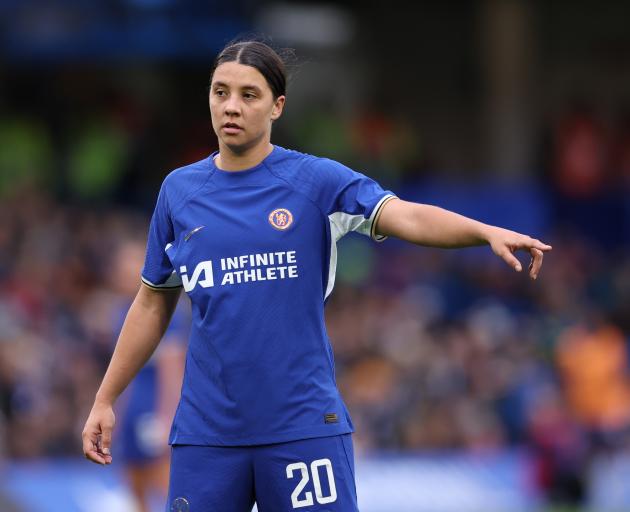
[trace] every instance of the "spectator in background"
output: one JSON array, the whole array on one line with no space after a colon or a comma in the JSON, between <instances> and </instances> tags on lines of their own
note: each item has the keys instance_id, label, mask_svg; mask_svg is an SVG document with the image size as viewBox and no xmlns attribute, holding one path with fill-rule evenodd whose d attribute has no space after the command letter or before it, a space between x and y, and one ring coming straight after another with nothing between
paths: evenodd
<instances>
[{"instance_id":1,"label":"spectator in background","mask_svg":"<svg viewBox=\"0 0 630 512\"><path fill-rule=\"evenodd\" d=\"M534 478L538 487L553 505L578 506L583 503L587 494L587 478L589 450L588 438L583 427L576 421L561 392L553 382L547 382L542 387L529 407L527 420L528 428L528 445L531 449L534 461Z\"/></svg>"},{"instance_id":2,"label":"spectator in background","mask_svg":"<svg viewBox=\"0 0 630 512\"><path fill-rule=\"evenodd\" d=\"M579 199L591 198L599 193L606 184L606 162L607 154L606 135L602 125L588 108L582 107L576 107L561 119L556 128L554 136L553 178L561 193L567 197Z\"/></svg>"},{"instance_id":3,"label":"spectator in background","mask_svg":"<svg viewBox=\"0 0 630 512\"><path fill-rule=\"evenodd\" d=\"M129 164L129 158L131 151L131 143L134 139L133 134L122 122L122 116L116 116L112 111L108 110L97 114L93 114L88 118L78 120L73 128L72 144L69 148L67 169L68 175L68 184L73 196L88 201L111 199L126 171ZM107 158L102 157L107 154Z\"/></svg>"},{"instance_id":4,"label":"spectator in background","mask_svg":"<svg viewBox=\"0 0 630 512\"><path fill-rule=\"evenodd\" d=\"M119 428L121 456L124 462L126 477L140 512L149 512L152 493L163 503L167 495L170 461L168 441L168 431L179 399L190 320L181 301L158 349L138 374L127 390L119 407L122 418ZM137 277L144 260L144 244L137 241L126 241L120 245L114 256L111 283L112 289L117 295L113 302L114 320L120 330L126 313L137 291Z\"/></svg>"},{"instance_id":5,"label":"spectator in background","mask_svg":"<svg viewBox=\"0 0 630 512\"><path fill-rule=\"evenodd\" d=\"M588 107L580 105L575 107L560 120L554 130L552 154L551 158L552 184L555 188L556 216L557 221L570 225L574 231L584 234L608 248L617 246L619 242L618 230L609 220L614 218L623 219L623 213L620 202L615 199L615 184L610 167L611 143L609 132L597 115Z\"/></svg>"},{"instance_id":6,"label":"spectator in background","mask_svg":"<svg viewBox=\"0 0 630 512\"><path fill-rule=\"evenodd\" d=\"M630 430L630 382L626 374L628 366L625 341L621 332L616 326L594 319L595 308L591 306L583 315L594 317L577 324L570 324L561 331L557 339L554 356L558 373L559 386L553 382L548 382L533 402L528 412L529 440L536 460L536 476L538 483L552 502L557 505L574 506L583 504L588 492L588 474L590 463L598 453L615 452L628 446L628 434Z\"/></svg>"},{"instance_id":7,"label":"spectator in background","mask_svg":"<svg viewBox=\"0 0 630 512\"><path fill-rule=\"evenodd\" d=\"M50 185L54 167L53 148L47 131L40 121L31 118L5 115L0 120L0 194L5 194L22 186L29 185L45 186Z\"/></svg>"},{"instance_id":8,"label":"spectator in background","mask_svg":"<svg viewBox=\"0 0 630 512\"><path fill-rule=\"evenodd\" d=\"M574 415L604 446L614 442L618 435L630 431L630 381L626 373L628 366L626 343L622 332L615 326L598 320L592 326L584 323L568 327L559 337L556 353L557 363L569 407Z\"/></svg>"}]
</instances>

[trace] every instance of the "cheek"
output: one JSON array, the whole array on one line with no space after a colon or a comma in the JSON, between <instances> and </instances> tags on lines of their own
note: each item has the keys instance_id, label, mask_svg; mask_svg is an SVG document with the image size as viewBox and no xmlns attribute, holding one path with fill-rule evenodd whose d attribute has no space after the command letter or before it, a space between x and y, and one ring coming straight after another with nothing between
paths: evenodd
<instances>
[{"instance_id":1,"label":"cheek","mask_svg":"<svg viewBox=\"0 0 630 512\"><path fill-rule=\"evenodd\" d=\"M264 124L269 123L271 122L271 118L273 113L273 107L265 106L265 108L261 109L258 113L258 118L260 122Z\"/></svg>"},{"instance_id":2,"label":"cheek","mask_svg":"<svg viewBox=\"0 0 630 512\"><path fill-rule=\"evenodd\" d=\"M209 108L211 117L213 123L220 118L220 114L218 105L210 100L209 104Z\"/></svg>"},{"instance_id":3,"label":"cheek","mask_svg":"<svg viewBox=\"0 0 630 512\"><path fill-rule=\"evenodd\" d=\"M257 119L257 124L260 128L262 130L267 130L270 128L271 124L271 118L269 113L265 112L260 114Z\"/></svg>"}]
</instances>

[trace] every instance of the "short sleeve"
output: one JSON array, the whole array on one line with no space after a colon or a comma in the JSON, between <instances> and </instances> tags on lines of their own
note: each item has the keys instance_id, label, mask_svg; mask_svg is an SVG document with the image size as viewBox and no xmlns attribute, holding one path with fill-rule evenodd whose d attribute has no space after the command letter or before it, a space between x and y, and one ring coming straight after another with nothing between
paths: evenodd
<instances>
[{"instance_id":1,"label":"short sleeve","mask_svg":"<svg viewBox=\"0 0 630 512\"><path fill-rule=\"evenodd\" d=\"M384 190L376 181L335 161L327 159L318 159L317 168L317 181L321 180L322 188L320 197L330 221L331 233L335 240L338 240L350 231L354 231L370 237L377 241L383 241L387 237L375 234L376 222L383 206L388 201L396 197L394 193L388 190Z\"/></svg>"},{"instance_id":2,"label":"short sleeve","mask_svg":"<svg viewBox=\"0 0 630 512\"><path fill-rule=\"evenodd\" d=\"M149 229L145 261L141 276L143 282L149 287L159 289L177 288L182 285L180 277L175 271L166 252L169 245L174 241L174 232L168 204L165 181L162 185L151 221Z\"/></svg>"}]
</instances>

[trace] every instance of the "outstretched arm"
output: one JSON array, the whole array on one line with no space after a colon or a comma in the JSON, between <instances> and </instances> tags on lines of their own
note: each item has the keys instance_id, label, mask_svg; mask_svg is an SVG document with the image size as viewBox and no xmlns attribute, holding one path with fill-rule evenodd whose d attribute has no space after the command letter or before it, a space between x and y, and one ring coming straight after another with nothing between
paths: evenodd
<instances>
[{"instance_id":1,"label":"outstretched arm","mask_svg":"<svg viewBox=\"0 0 630 512\"><path fill-rule=\"evenodd\" d=\"M179 296L181 289L159 291L151 289L142 284L130 308L124 323L108 368L96 396L95 401L82 433L84 454L89 460L101 464L108 464L112 461L110 449L112 432L115 420L113 410L114 402L146 362L154 351L163 335L170 320Z\"/></svg>"},{"instance_id":2,"label":"outstretched arm","mask_svg":"<svg viewBox=\"0 0 630 512\"><path fill-rule=\"evenodd\" d=\"M518 249L530 252L531 260L528 273L532 279L536 279L542 264L544 252L550 251L552 247L526 235L498 227L485 224L447 210L434 206L410 202L395 198L384 204L376 221L376 234L392 236L420 245L445 248L457 248L482 245L486 244L490 245L494 253L504 259L508 265L520 272L522 268L520 263L513 253Z\"/></svg>"}]
</instances>

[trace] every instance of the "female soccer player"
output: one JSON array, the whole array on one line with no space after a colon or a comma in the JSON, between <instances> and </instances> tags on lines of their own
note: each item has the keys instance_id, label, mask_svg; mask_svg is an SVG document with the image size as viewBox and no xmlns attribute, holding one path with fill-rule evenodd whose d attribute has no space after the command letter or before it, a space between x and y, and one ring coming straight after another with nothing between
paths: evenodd
<instances>
[{"instance_id":1,"label":"female soccer player","mask_svg":"<svg viewBox=\"0 0 630 512\"><path fill-rule=\"evenodd\" d=\"M279 512L300 509L349 512L357 510L350 417L336 387L331 346L324 326L324 305L334 287L337 241L351 230L381 240L390 235L416 244L438 247L462 247L486 244L518 272L522 266L513 254L518 248L531 253L529 276L535 280L549 245L515 232L481 223L439 208L400 200L369 178L334 161L271 145L271 125L281 116L285 102L285 74L282 59L264 43L248 41L228 45L217 57L211 76L209 101L212 123L220 149L202 161L175 170L164 179L151 223L141 286L128 313L109 366L82 434L84 455L95 463L110 464L114 401L153 352L167 326L182 286L192 300L193 320L181 397L169 438L172 450L168 511L247 512L256 501L260 512Z\"/></svg>"}]
</instances>

